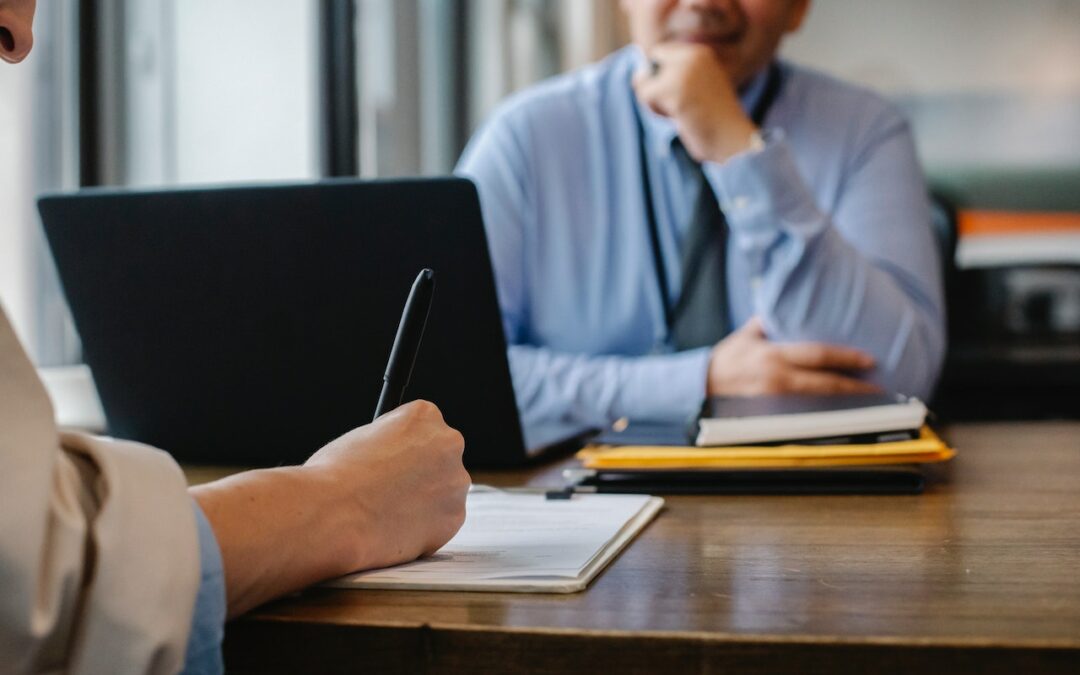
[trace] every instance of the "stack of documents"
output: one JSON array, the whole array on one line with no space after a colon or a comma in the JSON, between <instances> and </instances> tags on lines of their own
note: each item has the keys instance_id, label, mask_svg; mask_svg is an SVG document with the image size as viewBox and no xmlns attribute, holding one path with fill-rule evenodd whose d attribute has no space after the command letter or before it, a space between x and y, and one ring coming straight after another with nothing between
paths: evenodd
<instances>
[{"instance_id":1,"label":"stack of documents","mask_svg":"<svg viewBox=\"0 0 1080 675\"><path fill-rule=\"evenodd\" d=\"M914 464L941 462L951 459L955 454L929 427L923 426L917 439L864 444L852 443L829 445L805 444L692 447L668 446L620 446L592 445L579 452L578 457L587 469L686 469L709 468L772 468Z\"/></svg>"},{"instance_id":2,"label":"stack of documents","mask_svg":"<svg viewBox=\"0 0 1080 675\"><path fill-rule=\"evenodd\" d=\"M948 461L956 454L924 423L928 411L918 399L861 395L826 397L774 397L714 399L706 404L703 415L690 430L676 426L628 424L601 435L576 455L584 468L576 477L578 484L606 492L715 493L749 492L910 493L922 491L925 478L917 466Z\"/></svg>"},{"instance_id":3,"label":"stack of documents","mask_svg":"<svg viewBox=\"0 0 1080 675\"><path fill-rule=\"evenodd\" d=\"M547 499L543 493L509 491L475 486L468 496L466 522L456 536L433 556L395 567L358 573L330 582L331 586L349 588L540 592L567 593L581 591L631 540L661 509L664 500L646 495L616 495L576 494L567 499Z\"/></svg>"}]
</instances>

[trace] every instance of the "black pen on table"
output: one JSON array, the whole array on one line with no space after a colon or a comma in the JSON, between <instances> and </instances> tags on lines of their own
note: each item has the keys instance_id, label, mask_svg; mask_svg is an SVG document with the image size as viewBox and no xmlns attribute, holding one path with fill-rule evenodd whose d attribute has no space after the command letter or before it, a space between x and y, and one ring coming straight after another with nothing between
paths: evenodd
<instances>
[{"instance_id":1,"label":"black pen on table","mask_svg":"<svg viewBox=\"0 0 1080 675\"><path fill-rule=\"evenodd\" d=\"M412 286L401 317L384 376L384 383L374 415L374 419L399 406L410 379L431 306L434 287L434 271L426 267L418 275Z\"/></svg>"}]
</instances>

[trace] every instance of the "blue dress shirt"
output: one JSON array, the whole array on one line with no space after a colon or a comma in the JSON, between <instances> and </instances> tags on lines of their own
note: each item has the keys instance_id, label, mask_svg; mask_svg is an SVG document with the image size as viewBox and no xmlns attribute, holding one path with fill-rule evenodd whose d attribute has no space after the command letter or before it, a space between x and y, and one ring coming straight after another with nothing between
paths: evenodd
<instances>
[{"instance_id":1,"label":"blue dress shirt","mask_svg":"<svg viewBox=\"0 0 1080 675\"><path fill-rule=\"evenodd\" d=\"M680 247L693 203L693 178L672 152L675 124L639 105L629 84L633 72L644 65L641 51L631 45L593 66L543 82L505 101L470 142L456 170L477 184L490 247L517 400L526 424L555 418L601 425L619 417L664 421L683 420L696 412L704 398L710 353L708 348L675 353L670 349L646 220L634 107L642 116L667 286L676 295L681 286ZM791 64L781 63L782 87L765 120L766 147L702 166L728 221L730 235L726 263L731 326L739 326L758 314L772 341L818 341L853 346L873 354L878 365L867 377L889 390L926 397L932 390L943 359L945 340L939 256L931 226L928 197L908 126L894 106L872 93ZM740 95L749 111L764 89L762 73Z\"/></svg>"},{"instance_id":2,"label":"blue dress shirt","mask_svg":"<svg viewBox=\"0 0 1080 675\"><path fill-rule=\"evenodd\" d=\"M191 500L196 518L200 550L201 580L195 605L182 675L219 675L224 672L221 648L226 614L225 584L222 559L218 543L211 526L198 504Z\"/></svg>"}]
</instances>

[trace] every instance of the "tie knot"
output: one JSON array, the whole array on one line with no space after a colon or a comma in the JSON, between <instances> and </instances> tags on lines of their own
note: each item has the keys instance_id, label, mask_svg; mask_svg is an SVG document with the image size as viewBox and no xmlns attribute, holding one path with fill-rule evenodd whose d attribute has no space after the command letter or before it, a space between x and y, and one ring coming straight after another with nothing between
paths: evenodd
<instances>
[{"instance_id":1,"label":"tie knot","mask_svg":"<svg viewBox=\"0 0 1080 675\"><path fill-rule=\"evenodd\" d=\"M690 168L696 171L700 169L700 163L693 158L687 150L680 138L677 135L671 142L671 153L675 160L685 167Z\"/></svg>"},{"instance_id":2,"label":"tie knot","mask_svg":"<svg viewBox=\"0 0 1080 675\"><path fill-rule=\"evenodd\" d=\"M694 159L689 153L680 139L676 136L671 143L671 155L680 168L681 173L689 177L693 177L695 181L704 182L705 178L701 164Z\"/></svg>"},{"instance_id":3,"label":"tie knot","mask_svg":"<svg viewBox=\"0 0 1080 675\"><path fill-rule=\"evenodd\" d=\"M671 153L681 159L689 159L689 154L686 150L684 144L678 136L674 136L671 141L670 146Z\"/></svg>"}]
</instances>

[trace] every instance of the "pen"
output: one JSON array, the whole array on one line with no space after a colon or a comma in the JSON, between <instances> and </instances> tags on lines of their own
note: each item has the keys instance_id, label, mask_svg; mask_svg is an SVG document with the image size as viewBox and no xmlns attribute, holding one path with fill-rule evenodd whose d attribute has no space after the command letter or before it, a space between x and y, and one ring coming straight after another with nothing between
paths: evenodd
<instances>
[{"instance_id":1,"label":"pen","mask_svg":"<svg viewBox=\"0 0 1080 675\"><path fill-rule=\"evenodd\" d=\"M384 375L384 383L374 415L375 419L400 405L406 388L410 379L431 306L434 287L434 271L425 267L418 275L412 286L403 311Z\"/></svg>"}]
</instances>

